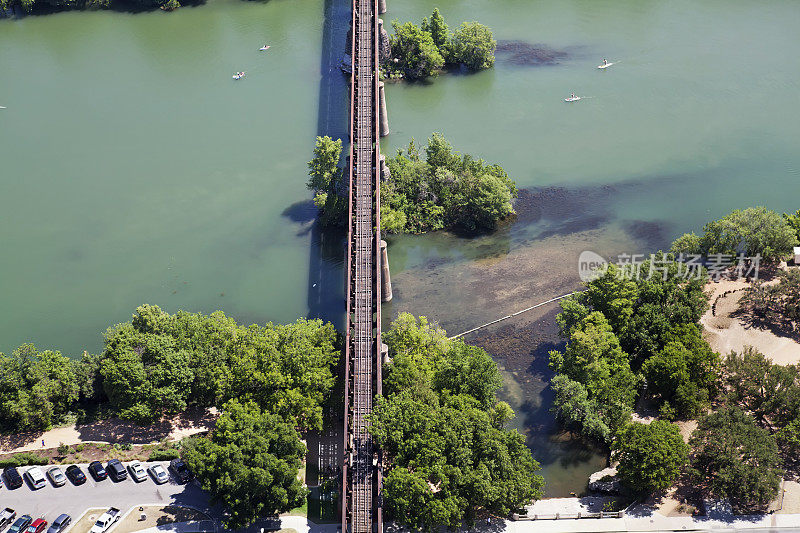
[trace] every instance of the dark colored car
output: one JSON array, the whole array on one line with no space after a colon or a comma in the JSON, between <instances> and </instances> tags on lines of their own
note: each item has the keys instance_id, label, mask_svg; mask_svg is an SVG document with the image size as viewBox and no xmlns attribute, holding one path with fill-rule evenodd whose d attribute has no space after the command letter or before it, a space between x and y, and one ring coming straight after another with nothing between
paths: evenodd
<instances>
[{"instance_id":1,"label":"dark colored car","mask_svg":"<svg viewBox=\"0 0 800 533\"><path fill-rule=\"evenodd\" d=\"M6 480L6 484L9 489L15 489L21 487L23 483L23 480L16 467L10 466L3 469L3 475Z\"/></svg>"},{"instance_id":2,"label":"dark colored car","mask_svg":"<svg viewBox=\"0 0 800 533\"><path fill-rule=\"evenodd\" d=\"M46 529L48 522L41 518L37 518L28 528L26 533L41 533Z\"/></svg>"},{"instance_id":3,"label":"dark colored car","mask_svg":"<svg viewBox=\"0 0 800 533\"><path fill-rule=\"evenodd\" d=\"M94 477L96 481L100 481L107 478L107 473L102 464L98 461L94 461L89 464L88 469L90 474Z\"/></svg>"},{"instance_id":4,"label":"dark colored car","mask_svg":"<svg viewBox=\"0 0 800 533\"><path fill-rule=\"evenodd\" d=\"M193 475L186 464L180 459L173 459L170 463L169 467L175 476L181 483L185 483L193 479Z\"/></svg>"},{"instance_id":5,"label":"dark colored car","mask_svg":"<svg viewBox=\"0 0 800 533\"><path fill-rule=\"evenodd\" d=\"M110 476L114 481L119 481L127 479L128 474L126 469L118 459L112 459L108 461L106 466L106 470Z\"/></svg>"},{"instance_id":6,"label":"dark colored car","mask_svg":"<svg viewBox=\"0 0 800 533\"><path fill-rule=\"evenodd\" d=\"M17 519L12 525L6 533L23 533L33 520L31 516L26 514Z\"/></svg>"},{"instance_id":7,"label":"dark colored car","mask_svg":"<svg viewBox=\"0 0 800 533\"><path fill-rule=\"evenodd\" d=\"M67 514L61 514L55 519L48 529L46 533L60 533L70 525L71 521L71 517Z\"/></svg>"},{"instance_id":8,"label":"dark colored car","mask_svg":"<svg viewBox=\"0 0 800 533\"><path fill-rule=\"evenodd\" d=\"M74 485L80 485L86 482L86 476L77 465L71 465L65 471L66 475Z\"/></svg>"}]
</instances>

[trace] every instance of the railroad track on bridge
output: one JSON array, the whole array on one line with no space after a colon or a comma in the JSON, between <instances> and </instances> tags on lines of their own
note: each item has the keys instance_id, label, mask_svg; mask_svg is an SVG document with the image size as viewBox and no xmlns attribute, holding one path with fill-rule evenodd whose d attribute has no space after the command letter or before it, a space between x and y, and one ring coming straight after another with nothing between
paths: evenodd
<instances>
[{"instance_id":1,"label":"railroad track on bridge","mask_svg":"<svg viewBox=\"0 0 800 533\"><path fill-rule=\"evenodd\" d=\"M374 395L381 394L381 331L380 170L378 75L379 64L378 47L378 0L352 0L352 66L350 100L349 196L349 218L347 256L347 304L345 362L345 410L342 512L342 533L382 533L382 515L380 501L382 474L381 458L367 430L367 417L371 413Z\"/></svg>"}]
</instances>

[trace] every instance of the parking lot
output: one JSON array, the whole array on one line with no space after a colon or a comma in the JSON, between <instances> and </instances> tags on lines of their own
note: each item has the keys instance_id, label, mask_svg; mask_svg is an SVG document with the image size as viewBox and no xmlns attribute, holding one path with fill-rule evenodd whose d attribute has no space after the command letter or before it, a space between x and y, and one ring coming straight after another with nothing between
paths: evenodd
<instances>
[{"instance_id":1,"label":"parking lot","mask_svg":"<svg viewBox=\"0 0 800 533\"><path fill-rule=\"evenodd\" d=\"M204 511L218 517L219 513L209 508L207 495L202 491L197 483L193 482L183 485L176 482L172 472L168 482L161 485L156 484L150 475L142 483L132 480L130 474L126 480L116 482L109 478L98 482L88 472L88 464L79 464L88 479L83 485L75 486L69 481L62 487L54 487L48 478L46 487L33 491L26 479L22 487L10 491L4 484L0 492L0 508L10 507L16 510L18 517L26 513L35 519L42 517L49 523L59 515L65 513L70 515L74 523L87 508L98 508L117 507L124 513L133 506L144 504L166 504L190 506ZM152 462L142 462L145 469L156 463ZM22 475L30 467L19 467L19 471ZM156 462L167 469L169 462ZM60 465L63 472L69 465ZM40 467L43 471L52 466Z\"/></svg>"}]
</instances>

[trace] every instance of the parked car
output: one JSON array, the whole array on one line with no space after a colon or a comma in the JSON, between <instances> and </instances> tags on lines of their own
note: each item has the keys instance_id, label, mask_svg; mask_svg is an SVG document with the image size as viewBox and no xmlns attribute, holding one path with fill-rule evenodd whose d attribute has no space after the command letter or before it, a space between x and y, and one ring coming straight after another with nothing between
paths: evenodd
<instances>
[{"instance_id":1,"label":"parked car","mask_svg":"<svg viewBox=\"0 0 800 533\"><path fill-rule=\"evenodd\" d=\"M89 533L103 533L108 530L110 526L120 519L120 510L116 508L112 507L102 515L101 515L92 527Z\"/></svg>"},{"instance_id":2,"label":"parked car","mask_svg":"<svg viewBox=\"0 0 800 533\"><path fill-rule=\"evenodd\" d=\"M26 514L17 519L12 525L6 533L23 533L33 520L32 517Z\"/></svg>"},{"instance_id":3,"label":"parked car","mask_svg":"<svg viewBox=\"0 0 800 533\"><path fill-rule=\"evenodd\" d=\"M55 466L47 469L47 477L49 477L52 484L57 487L63 486L66 482L66 478L59 467Z\"/></svg>"},{"instance_id":4,"label":"parked car","mask_svg":"<svg viewBox=\"0 0 800 533\"><path fill-rule=\"evenodd\" d=\"M15 510L11 508L5 508L0 514L0 532L8 525L12 523L15 519L17 514Z\"/></svg>"},{"instance_id":5,"label":"parked car","mask_svg":"<svg viewBox=\"0 0 800 533\"><path fill-rule=\"evenodd\" d=\"M46 533L60 533L68 527L71 522L71 517L67 514L61 514L54 520L48 529Z\"/></svg>"},{"instance_id":6,"label":"parked car","mask_svg":"<svg viewBox=\"0 0 800 533\"><path fill-rule=\"evenodd\" d=\"M3 475L6 480L6 484L9 489L15 489L21 487L23 483L23 480L16 467L12 466L8 466L3 471Z\"/></svg>"},{"instance_id":7,"label":"parked car","mask_svg":"<svg viewBox=\"0 0 800 533\"><path fill-rule=\"evenodd\" d=\"M185 483L193 479L193 476L187 465L180 459L173 459L170 463L170 468L173 472L176 477L181 483Z\"/></svg>"},{"instance_id":8,"label":"parked car","mask_svg":"<svg viewBox=\"0 0 800 533\"><path fill-rule=\"evenodd\" d=\"M139 461L132 461L128 466L129 471L132 479L138 482L144 481L148 477L144 469Z\"/></svg>"},{"instance_id":9,"label":"parked car","mask_svg":"<svg viewBox=\"0 0 800 533\"><path fill-rule=\"evenodd\" d=\"M66 468L66 475L74 485L80 485L86 482L86 477L80 468L76 465L72 465Z\"/></svg>"},{"instance_id":10,"label":"parked car","mask_svg":"<svg viewBox=\"0 0 800 533\"><path fill-rule=\"evenodd\" d=\"M122 464L118 459L112 459L107 462L106 469L109 476L115 481L119 481L127 479L127 472L125 468Z\"/></svg>"},{"instance_id":11,"label":"parked car","mask_svg":"<svg viewBox=\"0 0 800 533\"><path fill-rule=\"evenodd\" d=\"M27 533L41 533L46 529L48 522L41 518L38 518L30 524L27 530Z\"/></svg>"},{"instance_id":12,"label":"parked car","mask_svg":"<svg viewBox=\"0 0 800 533\"><path fill-rule=\"evenodd\" d=\"M157 484L161 484L165 483L169 480L169 476L167 472L161 464L156 464L149 467L148 471L151 475Z\"/></svg>"},{"instance_id":13,"label":"parked car","mask_svg":"<svg viewBox=\"0 0 800 533\"><path fill-rule=\"evenodd\" d=\"M34 466L29 468L25 473L25 476L33 489L38 489L42 488L46 486L46 480L45 476L42 471L38 466Z\"/></svg>"},{"instance_id":14,"label":"parked car","mask_svg":"<svg viewBox=\"0 0 800 533\"><path fill-rule=\"evenodd\" d=\"M102 464L98 461L94 461L89 464L88 469L90 473L98 482L107 478L107 473Z\"/></svg>"}]
</instances>

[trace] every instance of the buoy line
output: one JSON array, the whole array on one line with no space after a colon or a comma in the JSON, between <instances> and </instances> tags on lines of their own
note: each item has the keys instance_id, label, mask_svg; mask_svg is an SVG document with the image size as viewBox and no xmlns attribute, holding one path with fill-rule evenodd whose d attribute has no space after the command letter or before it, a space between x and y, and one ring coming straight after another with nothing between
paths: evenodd
<instances>
[{"instance_id":1,"label":"buoy line","mask_svg":"<svg viewBox=\"0 0 800 533\"><path fill-rule=\"evenodd\" d=\"M516 316L542 306L576 294L582 291L576 291L570 293L555 297L545 301L503 317L481 325L448 338L452 340L481 329Z\"/></svg>"}]
</instances>

